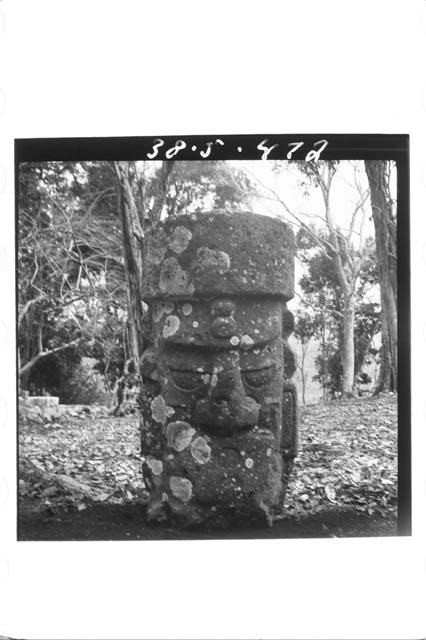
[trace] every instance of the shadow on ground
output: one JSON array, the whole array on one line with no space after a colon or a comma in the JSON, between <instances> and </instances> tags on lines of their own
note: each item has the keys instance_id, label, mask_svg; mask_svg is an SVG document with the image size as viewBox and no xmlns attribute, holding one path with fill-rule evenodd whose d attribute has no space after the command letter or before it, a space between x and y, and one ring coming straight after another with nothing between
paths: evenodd
<instances>
[{"instance_id":1,"label":"shadow on ground","mask_svg":"<svg viewBox=\"0 0 426 640\"><path fill-rule=\"evenodd\" d=\"M134 540L245 539L356 537L396 536L397 531L395 522L376 515L370 516L353 510L331 509L309 516L287 518L277 521L272 528L254 527L235 527L218 530L186 530L163 525L150 525L147 521L144 507L131 505L97 505L80 512L67 512L51 514L41 513L22 505L18 522L18 540Z\"/></svg>"}]
</instances>

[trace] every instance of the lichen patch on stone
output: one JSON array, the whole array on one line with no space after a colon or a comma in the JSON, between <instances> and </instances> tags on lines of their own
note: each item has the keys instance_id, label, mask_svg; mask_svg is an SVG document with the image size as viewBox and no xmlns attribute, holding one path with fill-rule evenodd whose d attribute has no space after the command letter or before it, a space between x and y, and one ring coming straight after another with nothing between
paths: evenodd
<instances>
[{"instance_id":1,"label":"lichen patch on stone","mask_svg":"<svg viewBox=\"0 0 426 640\"><path fill-rule=\"evenodd\" d=\"M211 455L211 447L207 443L204 437L199 436L192 442L191 447L191 453L195 460L200 464L205 464L210 461Z\"/></svg>"},{"instance_id":2,"label":"lichen patch on stone","mask_svg":"<svg viewBox=\"0 0 426 640\"><path fill-rule=\"evenodd\" d=\"M157 460L152 456L147 456L146 461L146 463L151 470L154 475L160 475L163 471L163 464L161 460Z\"/></svg>"},{"instance_id":3,"label":"lichen patch on stone","mask_svg":"<svg viewBox=\"0 0 426 640\"><path fill-rule=\"evenodd\" d=\"M222 274L229 270L231 265L229 254L225 252L211 249L207 247L200 247L197 251L197 258L192 266L193 269L200 272L212 270L217 272L218 274Z\"/></svg>"},{"instance_id":4,"label":"lichen patch on stone","mask_svg":"<svg viewBox=\"0 0 426 640\"><path fill-rule=\"evenodd\" d=\"M163 261L161 268L159 283L159 287L162 292L172 295L187 294L192 294L194 289L194 288L188 285L188 273L182 269L178 261L175 257L169 257Z\"/></svg>"},{"instance_id":5,"label":"lichen patch on stone","mask_svg":"<svg viewBox=\"0 0 426 640\"><path fill-rule=\"evenodd\" d=\"M169 482L170 488L173 494L176 498L180 498L184 502L189 502L192 496L192 484L189 479L178 476L171 476Z\"/></svg>"},{"instance_id":6,"label":"lichen patch on stone","mask_svg":"<svg viewBox=\"0 0 426 640\"><path fill-rule=\"evenodd\" d=\"M169 315L166 319L163 328L163 338L167 338L175 334L179 330L180 324L180 320L177 316L173 315Z\"/></svg>"},{"instance_id":7,"label":"lichen patch on stone","mask_svg":"<svg viewBox=\"0 0 426 640\"><path fill-rule=\"evenodd\" d=\"M160 228L152 238L148 246L147 255L147 261L156 264L160 264L163 259L167 249L167 238L166 234L164 230Z\"/></svg>"},{"instance_id":8,"label":"lichen patch on stone","mask_svg":"<svg viewBox=\"0 0 426 640\"><path fill-rule=\"evenodd\" d=\"M184 421L175 421L168 424L166 430L166 437L168 446L179 452L184 450L190 443L192 438L195 433L195 429L188 423Z\"/></svg>"},{"instance_id":9,"label":"lichen patch on stone","mask_svg":"<svg viewBox=\"0 0 426 640\"><path fill-rule=\"evenodd\" d=\"M161 424L166 424L168 412L166 403L163 396L159 395L153 399L150 406L153 419L157 422Z\"/></svg>"},{"instance_id":10,"label":"lichen patch on stone","mask_svg":"<svg viewBox=\"0 0 426 640\"><path fill-rule=\"evenodd\" d=\"M169 248L175 253L180 254L187 249L189 243L192 238L192 234L190 230L183 226L177 226L174 230L171 239L169 243Z\"/></svg>"},{"instance_id":11,"label":"lichen patch on stone","mask_svg":"<svg viewBox=\"0 0 426 640\"><path fill-rule=\"evenodd\" d=\"M247 350L251 349L254 344L254 342L252 338L248 335L243 335L241 339L241 344L240 342L241 347L243 350Z\"/></svg>"},{"instance_id":12,"label":"lichen patch on stone","mask_svg":"<svg viewBox=\"0 0 426 640\"><path fill-rule=\"evenodd\" d=\"M152 317L154 321L154 322L158 322L164 314L165 312L165 307L164 303L154 303L152 307Z\"/></svg>"}]
</instances>

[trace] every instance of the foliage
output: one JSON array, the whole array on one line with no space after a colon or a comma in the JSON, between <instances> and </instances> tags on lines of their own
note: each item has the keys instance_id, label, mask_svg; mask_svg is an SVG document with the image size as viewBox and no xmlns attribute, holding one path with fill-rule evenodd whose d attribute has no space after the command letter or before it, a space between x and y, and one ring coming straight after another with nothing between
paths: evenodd
<instances>
[{"instance_id":1,"label":"foliage","mask_svg":"<svg viewBox=\"0 0 426 640\"><path fill-rule=\"evenodd\" d=\"M301 347L301 355L297 362L297 366L300 371L302 387L302 401L304 405L306 398L307 374L305 370L306 357L311 342L316 336L318 332L318 318L304 308L297 310L294 315L294 337L299 340Z\"/></svg>"},{"instance_id":2,"label":"foliage","mask_svg":"<svg viewBox=\"0 0 426 640\"><path fill-rule=\"evenodd\" d=\"M292 220L296 220L301 229L307 234L330 264L333 276L338 286L340 301L341 328L342 336L340 343L342 373L341 380L342 393L348 397L354 394L355 378L354 328L356 305L355 298L360 272L370 250L365 240L365 223L368 213L364 207L368 196L368 189L362 184L360 166L359 162L349 162L353 170L352 186L357 193L358 200L355 204L350 199L347 203L351 205L350 220L346 226L341 220L337 221L338 210L335 205L333 196L336 182L336 176L339 172L340 163L333 161L298 161L289 164L275 163L278 173L284 167L295 166L300 174L299 185L305 195L309 196L311 187L319 189L321 204L320 215L314 215L322 221L319 234L303 220L305 213L296 213L272 190L275 197Z\"/></svg>"},{"instance_id":3,"label":"foliage","mask_svg":"<svg viewBox=\"0 0 426 640\"><path fill-rule=\"evenodd\" d=\"M312 234L305 228L300 228L296 237L299 259L304 266L304 273L298 282L303 294L301 301L301 310L296 316L295 336L303 341L303 332L309 331L310 335L319 341L319 351L316 361L317 372L314 378L322 383L325 389L334 397L342 392L343 370L342 356L344 297L334 266L327 252L320 248ZM362 370L367 356L371 353L370 349L373 336L380 330L378 304L367 300L368 290L373 288L377 283L377 269L373 258L374 244L370 238L365 242L368 250L359 273L355 298L355 328L354 332L355 380L357 384L365 384L366 380ZM313 234L321 239L327 240L326 231L312 227Z\"/></svg>"},{"instance_id":4,"label":"foliage","mask_svg":"<svg viewBox=\"0 0 426 640\"><path fill-rule=\"evenodd\" d=\"M66 385L62 387L60 396L61 402L71 404L84 404L88 405L97 404L107 404L108 396L103 379L99 373L93 367L93 363L83 361L74 369Z\"/></svg>"},{"instance_id":5,"label":"foliage","mask_svg":"<svg viewBox=\"0 0 426 640\"><path fill-rule=\"evenodd\" d=\"M40 386L35 366L41 364L44 359L62 352L64 358L71 347L78 347L81 355L88 355L102 325L102 315L106 307L122 295L122 263L119 228L114 203L115 196L105 163L71 163L50 162L22 164L19 169L18 268L18 339L22 388L32 385ZM74 359L69 351L70 363Z\"/></svg>"},{"instance_id":6,"label":"foliage","mask_svg":"<svg viewBox=\"0 0 426 640\"><path fill-rule=\"evenodd\" d=\"M249 198L254 189L245 173L234 168L222 161L181 161L174 163L168 183L165 202L167 214L172 216L187 212L194 212L212 209L224 209L231 210L240 209L248 206Z\"/></svg>"},{"instance_id":7,"label":"foliage","mask_svg":"<svg viewBox=\"0 0 426 640\"><path fill-rule=\"evenodd\" d=\"M48 389L50 395L59 396L61 402L66 402L66 396L68 384L70 379L81 362L81 355L79 351L76 347L72 347L65 352L63 351L46 357L38 361L31 370L28 378L27 387L31 395L44 395Z\"/></svg>"}]
</instances>

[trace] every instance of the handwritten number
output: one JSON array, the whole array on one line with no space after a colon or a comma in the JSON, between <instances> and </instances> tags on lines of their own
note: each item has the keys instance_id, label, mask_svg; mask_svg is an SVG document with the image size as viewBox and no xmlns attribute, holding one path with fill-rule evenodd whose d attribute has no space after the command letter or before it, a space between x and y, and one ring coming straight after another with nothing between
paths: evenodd
<instances>
[{"instance_id":1,"label":"handwritten number","mask_svg":"<svg viewBox=\"0 0 426 640\"><path fill-rule=\"evenodd\" d=\"M264 139L257 147L258 151L263 151L262 158L262 160L267 160L269 155L272 150L278 146L278 144L273 145L269 147L265 146L268 141L268 139Z\"/></svg>"},{"instance_id":2,"label":"handwritten number","mask_svg":"<svg viewBox=\"0 0 426 640\"><path fill-rule=\"evenodd\" d=\"M318 141L314 143L314 147L321 145L319 149L311 149L306 156L305 161L309 161L313 160L318 161L321 153L325 148L328 144L327 140L323 139Z\"/></svg>"},{"instance_id":3,"label":"handwritten number","mask_svg":"<svg viewBox=\"0 0 426 640\"><path fill-rule=\"evenodd\" d=\"M287 156L286 156L288 160L291 160L292 154L296 152L299 148L303 146L305 144L302 142L295 142L293 143L289 143L288 147L293 147L287 154Z\"/></svg>"},{"instance_id":4,"label":"handwritten number","mask_svg":"<svg viewBox=\"0 0 426 640\"><path fill-rule=\"evenodd\" d=\"M186 144L183 140L178 140L175 145L176 146L172 147L166 152L165 156L168 160L169 159L173 158L180 150L185 149L187 145Z\"/></svg>"},{"instance_id":5,"label":"handwritten number","mask_svg":"<svg viewBox=\"0 0 426 640\"><path fill-rule=\"evenodd\" d=\"M214 143L210 141L206 143L206 148L204 151L200 151L200 155L204 158L206 158L210 155L213 144L219 144L220 146L224 146L224 141L219 138L214 141Z\"/></svg>"},{"instance_id":6,"label":"handwritten number","mask_svg":"<svg viewBox=\"0 0 426 640\"><path fill-rule=\"evenodd\" d=\"M147 157L151 159L154 159L158 154L158 149L162 146L164 145L164 140L160 139L156 139L153 145L153 152L149 153L147 153Z\"/></svg>"},{"instance_id":7,"label":"handwritten number","mask_svg":"<svg viewBox=\"0 0 426 640\"><path fill-rule=\"evenodd\" d=\"M324 139L318 141L313 144L313 148L306 154L305 161L319 161L320 156L323 151L328 145L328 141ZM257 145L257 149L262 152L261 160L267 160L272 150L279 146L278 144L268 145L268 139L264 139ZM168 159L175 157L179 152L187 147L185 140L178 140L175 145L166 151L165 156ZM214 144L224 146L224 141L218 138L214 141L210 141L206 143L206 148L200 152L200 156L205 159L209 157L211 153ZM147 157L152 160L158 156L159 150L165 143L163 139L158 138L154 140L152 151L147 153ZM288 160L292 160L293 156L305 143L300 141L294 142L288 144L289 150L286 156ZM191 150L196 150L195 144ZM238 147L239 152L242 149Z\"/></svg>"},{"instance_id":8,"label":"handwritten number","mask_svg":"<svg viewBox=\"0 0 426 640\"><path fill-rule=\"evenodd\" d=\"M204 151L200 151L200 155L204 158L207 158L210 154L211 152L212 142L207 142L206 145L206 150Z\"/></svg>"}]
</instances>

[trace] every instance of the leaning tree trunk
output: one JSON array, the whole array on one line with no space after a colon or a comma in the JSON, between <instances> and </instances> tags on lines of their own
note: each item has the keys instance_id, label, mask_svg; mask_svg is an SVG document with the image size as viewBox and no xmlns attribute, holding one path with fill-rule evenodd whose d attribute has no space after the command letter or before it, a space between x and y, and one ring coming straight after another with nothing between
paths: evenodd
<instances>
[{"instance_id":1,"label":"leaning tree trunk","mask_svg":"<svg viewBox=\"0 0 426 640\"><path fill-rule=\"evenodd\" d=\"M365 161L365 166L370 188L370 193L372 212L375 229L376 247L381 297L381 326L382 342L380 356L380 365L379 378L376 386L375 393L383 391L395 391L397 387L397 278L396 235L396 219L392 212L392 201L390 195L388 167L388 161Z\"/></svg>"}]
</instances>

